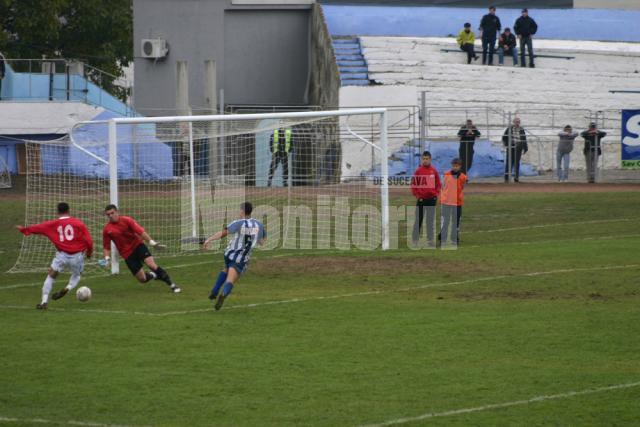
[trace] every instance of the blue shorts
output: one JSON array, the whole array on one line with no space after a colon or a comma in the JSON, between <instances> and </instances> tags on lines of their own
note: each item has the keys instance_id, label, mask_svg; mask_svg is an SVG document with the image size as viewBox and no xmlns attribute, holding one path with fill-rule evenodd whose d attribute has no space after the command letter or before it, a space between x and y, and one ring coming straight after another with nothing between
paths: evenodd
<instances>
[{"instance_id":1,"label":"blue shorts","mask_svg":"<svg viewBox=\"0 0 640 427\"><path fill-rule=\"evenodd\" d=\"M247 263L245 262L238 262L231 260L226 256L224 256L225 268L230 269L228 268L233 268L239 273L237 274L241 274L245 272L247 268Z\"/></svg>"}]
</instances>

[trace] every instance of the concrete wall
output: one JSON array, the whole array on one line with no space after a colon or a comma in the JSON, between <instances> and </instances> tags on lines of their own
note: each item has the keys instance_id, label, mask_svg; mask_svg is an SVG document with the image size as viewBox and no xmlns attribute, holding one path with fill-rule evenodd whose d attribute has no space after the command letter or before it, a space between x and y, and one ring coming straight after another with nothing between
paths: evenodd
<instances>
[{"instance_id":1,"label":"concrete wall","mask_svg":"<svg viewBox=\"0 0 640 427\"><path fill-rule=\"evenodd\" d=\"M326 25L322 8L318 5L314 5L311 20L312 41L311 54L311 68L309 98L309 104L319 106L323 109L335 108L339 105L340 77L333 49L331 37L329 33Z\"/></svg>"},{"instance_id":2,"label":"concrete wall","mask_svg":"<svg viewBox=\"0 0 640 427\"><path fill-rule=\"evenodd\" d=\"M134 0L134 28L135 84L134 105L141 114L148 115L176 114L177 61L186 61L188 78L188 104L193 113L206 113L217 108L211 94L211 85L206 82L205 61L215 60L216 92L223 88L225 104L248 104L289 105L307 103L310 51L310 5L298 2L277 5L265 4L253 6L238 4L229 0ZM141 42L142 38L161 38L167 40L170 51L166 58L155 61L141 57Z\"/></svg>"},{"instance_id":3,"label":"concrete wall","mask_svg":"<svg viewBox=\"0 0 640 427\"><path fill-rule=\"evenodd\" d=\"M636 0L574 0L574 8L588 8L611 9L640 10L640 1Z\"/></svg>"}]
</instances>

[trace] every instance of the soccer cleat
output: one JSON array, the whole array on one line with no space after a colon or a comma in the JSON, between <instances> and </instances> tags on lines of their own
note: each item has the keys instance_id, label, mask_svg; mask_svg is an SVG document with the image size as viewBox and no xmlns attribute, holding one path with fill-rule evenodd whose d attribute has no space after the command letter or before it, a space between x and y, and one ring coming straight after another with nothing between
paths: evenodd
<instances>
[{"instance_id":1,"label":"soccer cleat","mask_svg":"<svg viewBox=\"0 0 640 427\"><path fill-rule=\"evenodd\" d=\"M48 303L41 303L36 305L36 309L42 310L46 310L48 307Z\"/></svg>"},{"instance_id":2,"label":"soccer cleat","mask_svg":"<svg viewBox=\"0 0 640 427\"><path fill-rule=\"evenodd\" d=\"M152 271L149 271L148 274L151 274L149 275L153 276L152 280L158 280L158 277L156 273Z\"/></svg>"},{"instance_id":3,"label":"soccer cleat","mask_svg":"<svg viewBox=\"0 0 640 427\"><path fill-rule=\"evenodd\" d=\"M174 284L172 284L170 289L172 293L181 293L181 288Z\"/></svg>"},{"instance_id":4,"label":"soccer cleat","mask_svg":"<svg viewBox=\"0 0 640 427\"><path fill-rule=\"evenodd\" d=\"M218 295L213 293L214 292L211 292L208 297L209 299L213 301L214 300L218 297Z\"/></svg>"},{"instance_id":5,"label":"soccer cleat","mask_svg":"<svg viewBox=\"0 0 640 427\"><path fill-rule=\"evenodd\" d=\"M221 309L225 299L225 296L222 294L221 293L218 297L218 298L214 307L216 311L220 310Z\"/></svg>"},{"instance_id":6,"label":"soccer cleat","mask_svg":"<svg viewBox=\"0 0 640 427\"><path fill-rule=\"evenodd\" d=\"M64 288L57 292L56 292L52 295L52 299L55 300L57 300L63 297L68 293L68 289L66 288Z\"/></svg>"}]
</instances>

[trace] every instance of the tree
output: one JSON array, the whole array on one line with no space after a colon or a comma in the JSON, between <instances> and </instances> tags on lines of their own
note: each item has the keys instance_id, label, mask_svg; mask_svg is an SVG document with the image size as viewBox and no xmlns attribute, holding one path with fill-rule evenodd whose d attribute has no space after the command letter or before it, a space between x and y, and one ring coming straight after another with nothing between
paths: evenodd
<instances>
[{"instance_id":1,"label":"tree","mask_svg":"<svg viewBox=\"0 0 640 427\"><path fill-rule=\"evenodd\" d=\"M133 59L133 33L132 0L0 0L0 23L3 29L0 33L0 50L7 58L24 59L54 58L75 59L118 77L122 76L123 70ZM127 95L119 92L113 84L114 77L88 71L88 76L101 86L124 99Z\"/></svg>"}]
</instances>

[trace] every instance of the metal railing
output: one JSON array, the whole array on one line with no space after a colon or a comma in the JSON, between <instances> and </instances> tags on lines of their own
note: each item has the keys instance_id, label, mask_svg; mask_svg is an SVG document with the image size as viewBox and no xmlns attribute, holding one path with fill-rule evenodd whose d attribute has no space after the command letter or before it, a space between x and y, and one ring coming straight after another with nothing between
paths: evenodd
<instances>
[{"instance_id":1,"label":"metal railing","mask_svg":"<svg viewBox=\"0 0 640 427\"><path fill-rule=\"evenodd\" d=\"M112 110L116 101L129 106L133 96L133 83L122 76L117 76L81 62L64 59L9 59L4 59L5 69L4 87L2 100L17 101L43 100L56 101L80 101ZM132 115L132 111L129 107L126 115ZM109 94L109 99L105 98L105 93Z\"/></svg>"}]
</instances>

